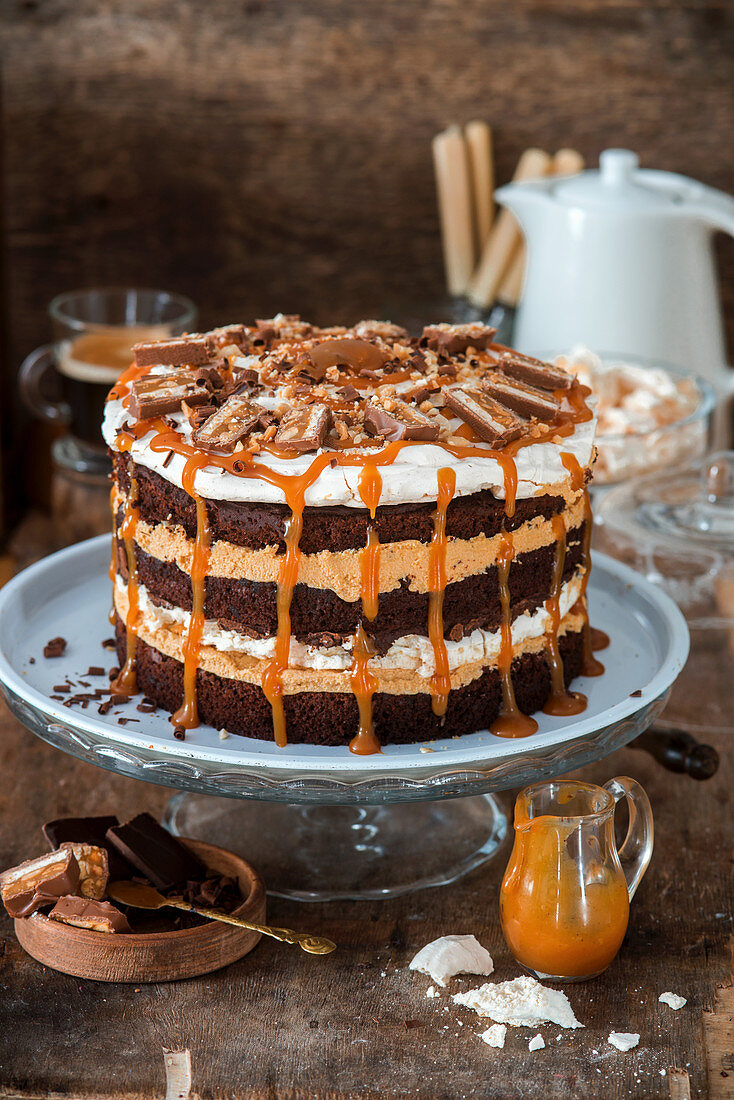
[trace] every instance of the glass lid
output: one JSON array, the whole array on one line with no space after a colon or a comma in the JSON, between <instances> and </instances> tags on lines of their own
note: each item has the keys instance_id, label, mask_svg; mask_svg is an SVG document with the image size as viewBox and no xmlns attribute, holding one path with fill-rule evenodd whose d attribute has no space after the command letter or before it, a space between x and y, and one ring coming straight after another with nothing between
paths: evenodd
<instances>
[{"instance_id":1,"label":"glass lid","mask_svg":"<svg viewBox=\"0 0 734 1100\"><path fill-rule=\"evenodd\" d=\"M722 451L685 466L676 467L625 483L609 491L598 504L596 510L599 520L609 534L616 531L643 547L665 548L680 554L708 550L734 558L734 451Z\"/></svg>"}]
</instances>

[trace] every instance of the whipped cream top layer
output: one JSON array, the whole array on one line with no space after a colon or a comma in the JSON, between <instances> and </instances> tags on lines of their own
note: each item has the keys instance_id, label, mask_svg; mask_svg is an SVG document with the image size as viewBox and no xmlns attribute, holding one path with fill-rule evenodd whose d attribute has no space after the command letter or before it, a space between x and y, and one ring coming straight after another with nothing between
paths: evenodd
<instances>
[{"instance_id":1,"label":"whipped cream top layer","mask_svg":"<svg viewBox=\"0 0 734 1100\"><path fill-rule=\"evenodd\" d=\"M166 408L164 425L185 445L213 458L196 471L192 487L202 498L239 502L288 503L283 476L297 482L323 453L334 452L304 493L306 506L342 505L364 509L359 480L365 462L375 459L381 480L380 505L419 503L437 499L439 470L449 467L455 472L457 497L487 489L504 500L509 455L517 472L517 498L528 498L569 482L568 454L584 469L593 461L595 416L569 423L569 414L583 406L584 394L561 378L558 386L541 372L557 370L491 343L493 330L481 325L430 325L417 340L388 322L362 322L350 329L317 329L295 318L279 316L253 327L235 326L205 335L212 343L209 380L195 384L208 387L206 408L197 389L197 409L183 397L176 408ZM112 450L127 450L134 461L181 488L188 458L174 447L161 450L150 447L161 433L160 410L179 378L203 368L183 363L156 363L155 345L148 345L140 357L148 367L142 378L118 383L108 402L101 432ZM237 473L216 461L222 452L242 459ZM380 464L380 452L399 439L390 463ZM554 415L543 408L553 402L565 431L554 432ZM227 407L239 402L238 419L226 418ZM260 419L248 428L244 420L260 411ZM503 390L486 389L497 378ZM168 390L155 393L157 379ZM280 483L266 480L271 472Z\"/></svg>"}]
</instances>

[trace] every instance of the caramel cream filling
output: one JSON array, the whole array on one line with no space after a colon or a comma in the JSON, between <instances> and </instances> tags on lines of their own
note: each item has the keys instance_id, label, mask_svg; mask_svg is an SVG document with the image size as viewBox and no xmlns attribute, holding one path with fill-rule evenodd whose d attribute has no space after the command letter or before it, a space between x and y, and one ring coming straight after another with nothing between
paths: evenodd
<instances>
[{"instance_id":1,"label":"caramel cream filling","mask_svg":"<svg viewBox=\"0 0 734 1100\"><path fill-rule=\"evenodd\" d=\"M298 583L317 589L330 590L345 602L357 602L361 597L360 548L338 552L328 551L302 555L299 562ZM212 544L207 574L223 578L277 584L283 555L277 553L275 545L254 551L220 539ZM405 579L411 591L421 593L429 592L429 562L430 544L411 540L380 544L379 594L398 590ZM194 540L187 537L182 527L164 522L152 525L140 518L135 531L135 541L144 552L161 561L175 563L182 572L191 575ZM446 543L446 583L450 584L484 572L495 561L501 536L478 535L468 540L449 538ZM552 520L536 517L525 522L512 533L516 556L556 543ZM578 492L562 513L567 532L579 527L584 519L583 492ZM125 501L124 494L118 494L118 503Z\"/></svg>"},{"instance_id":2,"label":"caramel cream filling","mask_svg":"<svg viewBox=\"0 0 734 1100\"><path fill-rule=\"evenodd\" d=\"M212 620L205 623L198 667L221 677L259 684L269 662L274 639L251 639L231 631L224 631ZM371 658L368 665L378 684L377 690L391 694L410 694L430 691L435 664L432 645L427 637L411 635L397 640L384 656ZM290 666L282 672L285 695L308 691L350 692L351 647L341 646L318 649L291 640ZM157 650L181 662L189 614L181 609L161 608L151 602L144 588L139 586L138 637ZM459 642L446 641L452 690L479 678L486 668L496 667L502 632L476 630ZM544 606L516 617L512 625L513 656L539 652L547 646L545 635L551 617ZM573 609L577 602L583 582L583 569L563 586L559 603L562 615L559 634L581 630L584 613ZM127 588L118 576L114 591L114 603L119 616L125 621L128 607Z\"/></svg>"}]
</instances>

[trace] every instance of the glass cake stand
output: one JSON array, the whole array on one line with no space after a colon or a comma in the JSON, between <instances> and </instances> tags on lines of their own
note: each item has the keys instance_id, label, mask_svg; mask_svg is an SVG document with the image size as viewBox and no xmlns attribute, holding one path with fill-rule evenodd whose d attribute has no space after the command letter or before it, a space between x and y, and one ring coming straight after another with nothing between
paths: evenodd
<instances>
[{"instance_id":1,"label":"glass cake stand","mask_svg":"<svg viewBox=\"0 0 734 1100\"><path fill-rule=\"evenodd\" d=\"M280 750L272 743L234 736L224 739L209 726L190 731L183 743L174 739L167 713L141 714L132 701L99 716L96 704L66 706L52 699L53 685L64 680L104 687L108 680L89 678L87 668L111 662L100 643L109 633L109 537L101 536L54 554L21 573L0 592L0 688L11 710L30 731L59 749L105 769L182 791L169 804L167 822L174 832L215 842L243 853L261 871L272 893L304 900L386 897L452 881L493 856L507 832L507 819L493 794L553 776L600 759L636 737L655 720L688 656L688 631L683 617L670 597L623 565L597 553L589 587L593 623L608 632L612 642L603 654L606 676L574 682L589 698L584 714L565 720L538 714L539 732L522 740L499 739L486 731L414 745L387 746L376 756L356 757L346 749L294 744ZM64 657L43 659L43 646L56 635L68 639Z\"/></svg>"}]
</instances>

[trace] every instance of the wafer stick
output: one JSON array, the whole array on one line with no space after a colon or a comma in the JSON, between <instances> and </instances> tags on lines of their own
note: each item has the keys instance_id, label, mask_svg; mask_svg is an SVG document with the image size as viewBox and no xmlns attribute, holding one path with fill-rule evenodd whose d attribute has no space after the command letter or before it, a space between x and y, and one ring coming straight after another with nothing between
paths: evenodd
<instances>
[{"instance_id":1,"label":"wafer stick","mask_svg":"<svg viewBox=\"0 0 734 1100\"><path fill-rule=\"evenodd\" d=\"M578 151L568 148L562 148L554 155L551 171L553 175L562 176L576 174L584 170L585 165L585 161L583 157Z\"/></svg>"},{"instance_id":2,"label":"wafer stick","mask_svg":"<svg viewBox=\"0 0 734 1100\"><path fill-rule=\"evenodd\" d=\"M437 188L442 242L447 289L452 296L465 293L474 265L474 253L470 177L466 145L459 126L453 125L433 138L432 147Z\"/></svg>"},{"instance_id":3,"label":"wafer stick","mask_svg":"<svg viewBox=\"0 0 734 1100\"><path fill-rule=\"evenodd\" d=\"M485 121L473 120L465 125L465 137L469 159L474 205L476 235L480 254L489 235L495 212L494 191L494 168L491 129Z\"/></svg>"},{"instance_id":4,"label":"wafer stick","mask_svg":"<svg viewBox=\"0 0 734 1100\"><path fill-rule=\"evenodd\" d=\"M521 240L513 259L503 278L497 291L497 299L506 306L515 307L519 300L522 290L526 257L526 248L524 240ZM558 176L575 174L583 170L585 163L584 159L578 151L571 149L560 149L553 158L550 173Z\"/></svg>"},{"instance_id":5,"label":"wafer stick","mask_svg":"<svg viewBox=\"0 0 734 1100\"><path fill-rule=\"evenodd\" d=\"M521 239L521 230L513 214L504 208L497 216L484 249L479 266L469 285L468 296L471 302L480 309L486 309L494 299L501 281L511 262ZM530 148L522 154L513 177L513 182L540 178L547 174L551 166L551 157L542 150Z\"/></svg>"}]
</instances>

